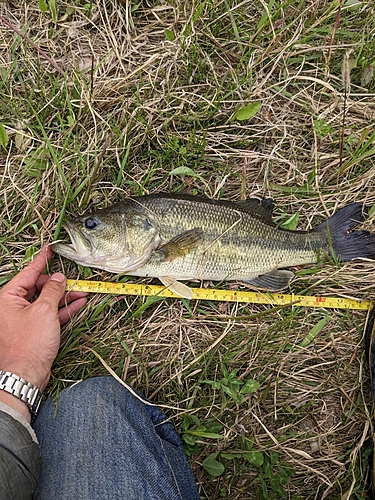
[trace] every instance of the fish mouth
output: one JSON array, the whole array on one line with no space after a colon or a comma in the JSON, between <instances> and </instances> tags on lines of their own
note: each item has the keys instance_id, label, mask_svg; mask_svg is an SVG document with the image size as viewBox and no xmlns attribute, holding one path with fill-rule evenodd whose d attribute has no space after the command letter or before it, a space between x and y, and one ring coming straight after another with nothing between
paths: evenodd
<instances>
[{"instance_id":1,"label":"fish mouth","mask_svg":"<svg viewBox=\"0 0 375 500\"><path fill-rule=\"evenodd\" d=\"M62 225L62 226L66 231L72 243L61 242L61 240L53 243L53 247L54 251L62 256L77 262L82 260L82 263L86 263L88 258L93 255L94 248L91 241L76 227L74 227L71 223L67 222Z\"/></svg>"}]
</instances>

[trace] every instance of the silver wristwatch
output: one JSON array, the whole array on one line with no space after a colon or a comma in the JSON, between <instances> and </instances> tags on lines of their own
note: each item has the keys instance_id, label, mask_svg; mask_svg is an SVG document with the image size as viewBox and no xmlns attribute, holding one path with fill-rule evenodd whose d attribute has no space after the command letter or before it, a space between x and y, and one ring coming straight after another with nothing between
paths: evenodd
<instances>
[{"instance_id":1,"label":"silver wristwatch","mask_svg":"<svg viewBox=\"0 0 375 500\"><path fill-rule=\"evenodd\" d=\"M38 388L17 375L6 371L0 370L0 390L3 390L11 394L25 402L31 413L32 417L31 422L34 421L38 412L42 398L42 394Z\"/></svg>"}]
</instances>

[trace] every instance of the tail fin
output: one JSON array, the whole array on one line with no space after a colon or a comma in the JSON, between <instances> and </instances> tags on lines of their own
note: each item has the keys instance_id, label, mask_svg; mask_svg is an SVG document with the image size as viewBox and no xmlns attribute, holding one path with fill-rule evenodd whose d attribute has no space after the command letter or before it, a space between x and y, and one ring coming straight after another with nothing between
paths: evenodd
<instances>
[{"instance_id":1,"label":"tail fin","mask_svg":"<svg viewBox=\"0 0 375 500\"><path fill-rule=\"evenodd\" d=\"M314 228L313 231L326 232L331 246L338 259L342 261L348 261L358 258L364 258L375 259L375 233L371 233L363 230L357 231L353 230L364 221L367 215L365 206L361 203L353 203L341 209L326 221Z\"/></svg>"}]
</instances>

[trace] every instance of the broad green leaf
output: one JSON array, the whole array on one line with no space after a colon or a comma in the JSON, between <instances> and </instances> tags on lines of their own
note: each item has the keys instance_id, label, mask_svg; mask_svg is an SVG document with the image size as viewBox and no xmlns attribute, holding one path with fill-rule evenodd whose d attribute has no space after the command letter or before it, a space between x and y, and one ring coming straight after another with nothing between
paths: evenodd
<instances>
[{"instance_id":1,"label":"broad green leaf","mask_svg":"<svg viewBox=\"0 0 375 500\"><path fill-rule=\"evenodd\" d=\"M268 499L269 497L267 485L263 479L261 475L259 478L259 480L261 485L261 489L258 488L256 492L257 498L261 498ZM264 496L259 496L262 494Z\"/></svg>"},{"instance_id":2,"label":"broad green leaf","mask_svg":"<svg viewBox=\"0 0 375 500\"><path fill-rule=\"evenodd\" d=\"M88 277L92 276L92 271L89 267L85 267L81 265L78 265L78 268L80 276L84 278L88 278Z\"/></svg>"},{"instance_id":3,"label":"broad green leaf","mask_svg":"<svg viewBox=\"0 0 375 500\"><path fill-rule=\"evenodd\" d=\"M31 246L27 248L25 254L23 261L23 263L30 262L39 249L33 246Z\"/></svg>"},{"instance_id":4,"label":"broad green leaf","mask_svg":"<svg viewBox=\"0 0 375 500\"><path fill-rule=\"evenodd\" d=\"M48 11L48 7L46 2L44 1L46 0L39 0L38 3L39 9L43 14L47 12Z\"/></svg>"},{"instance_id":5,"label":"broad green leaf","mask_svg":"<svg viewBox=\"0 0 375 500\"><path fill-rule=\"evenodd\" d=\"M247 438L245 436L244 442L246 451L250 451L252 448L254 443L254 439L253 437Z\"/></svg>"},{"instance_id":6,"label":"broad green leaf","mask_svg":"<svg viewBox=\"0 0 375 500\"><path fill-rule=\"evenodd\" d=\"M259 451L255 451L251 450L252 451L245 451L243 455L245 459L255 466L258 467L262 466L262 465L264 461L264 457L263 453Z\"/></svg>"},{"instance_id":7,"label":"broad green leaf","mask_svg":"<svg viewBox=\"0 0 375 500\"><path fill-rule=\"evenodd\" d=\"M140 8L140 5L141 1L140 3L136 3L132 4L131 9L132 14L134 12Z\"/></svg>"},{"instance_id":8,"label":"broad green leaf","mask_svg":"<svg viewBox=\"0 0 375 500\"><path fill-rule=\"evenodd\" d=\"M288 497L286 492L284 488L276 483L272 483L272 491L276 493L280 499L287 499Z\"/></svg>"},{"instance_id":9,"label":"broad green leaf","mask_svg":"<svg viewBox=\"0 0 375 500\"><path fill-rule=\"evenodd\" d=\"M25 162L25 164L24 171L26 175L33 177L40 178L41 174L41 172L46 170L47 166L47 161L43 159L39 159L41 160L36 160L32 162Z\"/></svg>"},{"instance_id":10,"label":"broad green leaf","mask_svg":"<svg viewBox=\"0 0 375 500\"><path fill-rule=\"evenodd\" d=\"M235 116L234 114L234 119L241 121L247 120L256 115L259 110L261 107L261 102L257 101L243 107L236 111Z\"/></svg>"},{"instance_id":11,"label":"broad green leaf","mask_svg":"<svg viewBox=\"0 0 375 500\"><path fill-rule=\"evenodd\" d=\"M57 12L56 1L54 0L49 0L49 5L52 18L53 23L56 24L57 22Z\"/></svg>"},{"instance_id":12,"label":"broad green leaf","mask_svg":"<svg viewBox=\"0 0 375 500\"><path fill-rule=\"evenodd\" d=\"M9 137L6 131L4 126L0 123L0 146L6 148L7 145L9 140Z\"/></svg>"},{"instance_id":13,"label":"broad green leaf","mask_svg":"<svg viewBox=\"0 0 375 500\"><path fill-rule=\"evenodd\" d=\"M83 5L82 12L83 10L84 15L90 18L91 18L92 14L93 5L92 2L91 3L87 3ZM131 10L132 12L132 9Z\"/></svg>"},{"instance_id":14,"label":"broad green leaf","mask_svg":"<svg viewBox=\"0 0 375 500\"><path fill-rule=\"evenodd\" d=\"M189 416L190 420L195 423L195 425L199 426L201 425L200 422L199 418L196 415L192 414L190 415Z\"/></svg>"},{"instance_id":15,"label":"broad green leaf","mask_svg":"<svg viewBox=\"0 0 375 500\"><path fill-rule=\"evenodd\" d=\"M354 10L356 7L357 9L362 7L362 2L359 0L347 0L344 4L345 7L347 8L351 8L351 10Z\"/></svg>"},{"instance_id":16,"label":"broad green leaf","mask_svg":"<svg viewBox=\"0 0 375 500\"><path fill-rule=\"evenodd\" d=\"M277 463L279 459L279 454L275 451L274 450L270 450L269 453L270 458L270 462L272 467L277 464Z\"/></svg>"},{"instance_id":17,"label":"broad green leaf","mask_svg":"<svg viewBox=\"0 0 375 500\"><path fill-rule=\"evenodd\" d=\"M223 464L216 460L216 457L218 453L214 453L210 455L202 462L202 466L205 471L208 472L211 476L216 477L220 476L224 472L225 468Z\"/></svg>"},{"instance_id":18,"label":"broad green leaf","mask_svg":"<svg viewBox=\"0 0 375 500\"><path fill-rule=\"evenodd\" d=\"M138 317L152 305L156 302L162 300L162 296L147 296L145 302L140 305L131 315L130 318L134 318Z\"/></svg>"},{"instance_id":19,"label":"broad green leaf","mask_svg":"<svg viewBox=\"0 0 375 500\"><path fill-rule=\"evenodd\" d=\"M253 393L257 391L260 385L260 384L258 381L254 380L247 380L243 386L240 391L241 394L248 394Z\"/></svg>"},{"instance_id":20,"label":"broad green leaf","mask_svg":"<svg viewBox=\"0 0 375 500\"><path fill-rule=\"evenodd\" d=\"M229 373L227 369L224 364L221 365L222 371L224 378L227 378L229 375Z\"/></svg>"},{"instance_id":21,"label":"broad green leaf","mask_svg":"<svg viewBox=\"0 0 375 500\"><path fill-rule=\"evenodd\" d=\"M7 275L5 276L0 278L0 286L2 286L12 279L15 276L11 275Z\"/></svg>"},{"instance_id":22,"label":"broad green leaf","mask_svg":"<svg viewBox=\"0 0 375 500\"><path fill-rule=\"evenodd\" d=\"M200 424L196 429L193 430L197 431L207 431L207 429L204 425Z\"/></svg>"},{"instance_id":23,"label":"broad green leaf","mask_svg":"<svg viewBox=\"0 0 375 500\"><path fill-rule=\"evenodd\" d=\"M308 346L321 331L328 323L331 319L331 316L328 315L323 318L312 328L308 334L298 346L303 348Z\"/></svg>"},{"instance_id":24,"label":"broad green leaf","mask_svg":"<svg viewBox=\"0 0 375 500\"><path fill-rule=\"evenodd\" d=\"M191 169L189 167L181 166L182 167L178 167L172 170L169 175L185 176L198 177L199 177L199 174L196 173Z\"/></svg>"},{"instance_id":25,"label":"broad green leaf","mask_svg":"<svg viewBox=\"0 0 375 500\"><path fill-rule=\"evenodd\" d=\"M283 229L292 230L296 230L298 224L299 218L299 212L297 212L290 217L283 223L282 222L281 226Z\"/></svg>"},{"instance_id":26,"label":"broad green leaf","mask_svg":"<svg viewBox=\"0 0 375 500\"><path fill-rule=\"evenodd\" d=\"M368 217L372 217L375 213L375 205L372 205L368 212Z\"/></svg>"},{"instance_id":27,"label":"broad green leaf","mask_svg":"<svg viewBox=\"0 0 375 500\"><path fill-rule=\"evenodd\" d=\"M217 432L221 430L222 430L223 426L220 422L208 422L207 424L206 422L206 427L209 432Z\"/></svg>"},{"instance_id":28,"label":"broad green leaf","mask_svg":"<svg viewBox=\"0 0 375 500\"><path fill-rule=\"evenodd\" d=\"M236 370L231 370L233 371L229 372L229 378L237 378L237 374L239 370L238 369L234 369Z\"/></svg>"},{"instance_id":29,"label":"broad green leaf","mask_svg":"<svg viewBox=\"0 0 375 500\"><path fill-rule=\"evenodd\" d=\"M193 446L196 442L196 437L190 434L184 433L182 435L184 441L188 444Z\"/></svg>"},{"instance_id":30,"label":"broad green leaf","mask_svg":"<svg viewBox=\"0 0 375 500\"><path fill-rule=\"evenodd\" d=\"M224 385L234 390L239 390L242 384L242 381L238 379L231 377L227 379L225 378L221 380L221 385Z\"/></svg>"},{"instance_id":31,"label":"broad green leaf","mask_svg":"<svg viewBox=\"0 0 375 500\"><path fill-rule=\"evenodd\" d=\"M166 37L168 41L174 41L175 39L175 35L172 30L165 29L165 31L164 32Z\"/></svg>"},{"instance_id":32,"label":"broad green leaf","mask_svg":"<svg viewBox=\"0 0 375 500\"><path fill-rule=\"evenodd\" d=\"M197 3L194 10L195 10L195 13L193 15L193 21L194 25L198 20L200 20L204 11L206 4L206 2L202 2L201 4Z\"/></svg>"},{"instance_id":33,"label":"broad green leaf","mask_svg":"<svg viewBox=\"0 0 375 500\"><path fill-rule=\"evenodd\" d=\"M67 120L68 126L71 127L75 124L75 120L73 116L69 115L68 114Z\"/></svg>"},{"instance_id":34,"label":"broad green leaf","mask_svg":"<svg viewBox=\"0 0 375 500\"><path fill-rule=\"evenodd\" d=\"M214 388L215 389L220 389L221 387L221 383L217 381L204 380L201 382L208 384Z\"/></svg>"},{"instance_id":35,"label":"broad green leaf","mask_svg":"<svg viewBox=\"0 0 375 500\"><path fill-rule=\"evenodd\" d=\"M227 460L231 460L237 458L241 458L243 455L242 451L241 453L221 453L221 457L227 459Z\"/></svg>"},{"instance_id":36,"label":"broad green leaf","mask_svg":"<svg viewBox=\"0 0 375 500\"><path fill-rule=\"evenodd\" d=\"M184 432L185 431L189 428L189 427L191 423L190 417L188 415L184 415L181 426Z\"/></svg>"},{"instance_id":37,"label":"broad green leaf","mask_svg":"<svg viewBox=\"0 0 375 500\"><path fill-rule=\"evenodd\" d=\"M239 402L242 398L242 396L240 397L238 393L230 388L224 385L222 385L222 390L232 398L235 402Z\"/></svg>"},{"instance_id":38,"label":"broad green leaf","mask_svg":"<svg viewBox=\"0 0 375 500\"><path fill-rule=\"evenodd\" d=\"M327 123L324 119L315 119L313 123L313 128L316 134L320 137L325 137L331 133L333 132L333 128L331 124Z\"/></svg>"},{"instance_id":39,"label":"broad green leaf","mask_svg":"<svg viewBox=\"0 0 375 500\"><path fill-rule=\"evenodd\" d=\"M279 465L277 472L274 476L274 479L276 483L281 485L285 484L289 481L289 477L285 470L280 466Z\"/></svg>"},{"instance_id":40,"label":"broad green leaf","mask_svg":"<svg viewBox=\"0 0 375 500\"><path fill-rule=\"evenodd\" d=\"M223 439L223 436L219 434L205 431L195 430L187 430L189 431L185 431L184 435L189 434L187 435L192 435L194 436L207 438L212 439Z\"/></svg>"},{"instance_id":41,"label":"broad green leaf","mask_svg":"<svg viewBox=\"0 0 375 500\"><path fill-rule=\"evenodd\" d=\"M265 24L269 24L270 22L270 12L271 12L275 2L275 0L270 0L261 18L256 27L256 31L262 29Z\"/></svg>"}]
</instances>

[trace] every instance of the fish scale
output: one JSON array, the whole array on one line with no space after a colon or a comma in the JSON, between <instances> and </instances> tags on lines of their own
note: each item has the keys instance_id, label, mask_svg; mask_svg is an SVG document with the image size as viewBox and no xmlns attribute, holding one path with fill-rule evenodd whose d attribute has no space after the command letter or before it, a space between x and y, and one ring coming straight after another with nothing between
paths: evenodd
<instances>
[{"instance_id":1,"label":"fish scale","mask_svg":"<svg viewBox=\"0 0 375 500\"><path fill-rule=\"evenodd\" d=\"M150 196L146 200L142 199L142 205L153 213L162 213L159 224L162 242L167 242L182 232L198 227L203 229L204 237L197 248L188 255L164 263L155 253L144 266L127 274L142 276L169 276L179 279L223 280L221 279L244 281L281 267L300 265L317 261L317 252L323 249L328 250L326 237L320 233L294 232L285 231L255 217L253 212L231 203L213 204L207 199L198 204L192 199L168 199Z\"/></svg>"}]
</instances>

